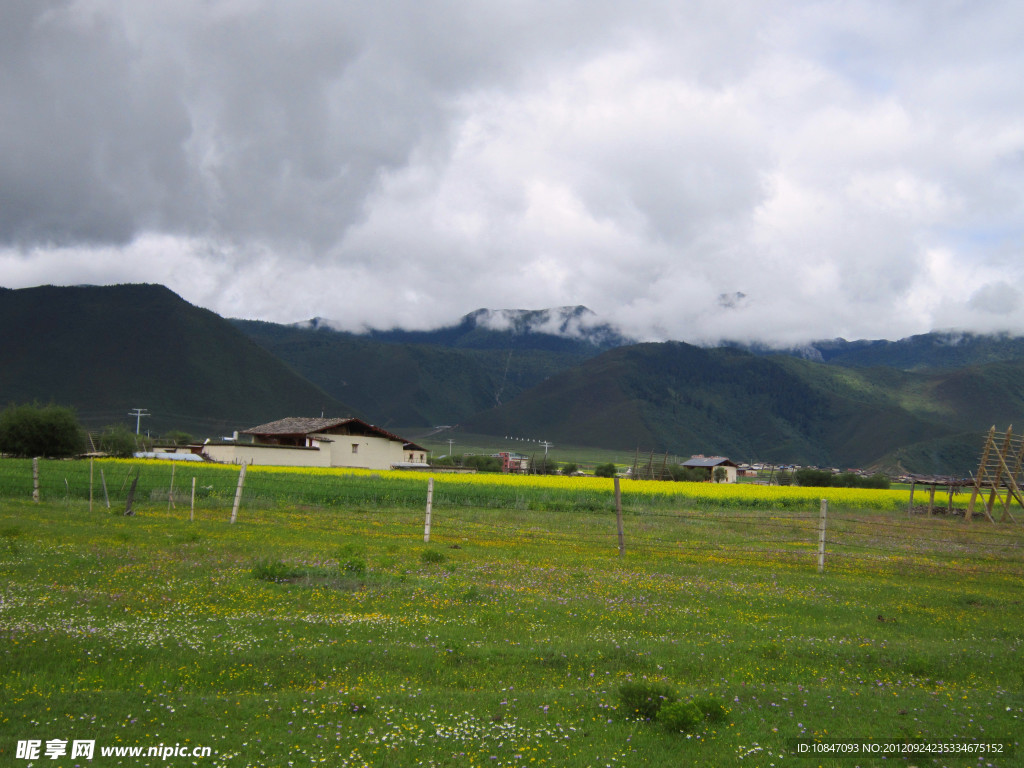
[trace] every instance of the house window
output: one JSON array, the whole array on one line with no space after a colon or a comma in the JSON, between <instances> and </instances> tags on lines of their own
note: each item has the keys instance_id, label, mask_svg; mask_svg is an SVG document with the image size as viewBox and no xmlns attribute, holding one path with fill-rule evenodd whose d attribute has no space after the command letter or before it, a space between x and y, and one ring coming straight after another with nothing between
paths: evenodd
<instances>
[{"instance_id":1,"label":"house window","mask_svg":"<svg viewBox=\"0 0 1024 768\"><path fill-rule=\"evenodd\" d=\"M352 444L352 453L357 455L358 451L359 445L357 444Z\"/></svg>"}]
</instances>

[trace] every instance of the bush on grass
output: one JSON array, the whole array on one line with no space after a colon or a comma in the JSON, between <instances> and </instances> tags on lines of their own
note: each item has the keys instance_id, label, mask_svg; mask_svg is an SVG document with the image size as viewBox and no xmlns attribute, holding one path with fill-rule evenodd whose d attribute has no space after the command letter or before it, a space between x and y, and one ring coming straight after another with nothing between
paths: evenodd
<instances>
[{"instance_id":1,"label":"bush on grass","mask_svg":"<svg viewBox=\"0 0 1024 768\"><path fill-rule=\"evenodd\" d=\"M347 543L340 548L338 552L338 568L342 576L361 576L365 575L368 569L367 563L365 559L365 547L358 543Z\"/></svg>"},{"instance_id":2,"label":"bush on grass","mask_svg":"<svg viewBox=\"0 0 1024 768\"><path fill-rule=\"evenodd\" d=\"M444 553L434 549L427 549L421 553L421 559L424 563L433 564L445 562L447 557Z\"/></svg>"},{"instance_id":3,"label":"bush on grass","mask_svg":"<svg viewBox=\"0 0 1024 768\"><path fill-rule=\"evenodd\" d=\"M660 709L665 705L676 701L678 697L670 686L666 684L647 681L638 681L623 683L619 689L619 699L628 716L643 720L653 720L657 718Z\"/></svg>"},{"instance_id":4,"label":"bush on grass","mask_svg":"<svg viewBox=\"0 0 1024 768\"><path fill-rule=\"evenodd\" d=\"M701 725L705 718L704 714L695 702L675 701L663 705L657 712L657 720L668 731L678 733L690 733L694 731Z\"/></svg>"},{"instance_id":5,"label":"bush on grass","mask_svg":"<svg viewBox=\"0 0 1024 768\"><path fill-rule=\"evenodd\" d=\"M711 723L716 724L722 723L727 719L729 710L715 698L711 697L699 697L693 702L703 715L706 720Z\"/></svg>"}]
</instances>

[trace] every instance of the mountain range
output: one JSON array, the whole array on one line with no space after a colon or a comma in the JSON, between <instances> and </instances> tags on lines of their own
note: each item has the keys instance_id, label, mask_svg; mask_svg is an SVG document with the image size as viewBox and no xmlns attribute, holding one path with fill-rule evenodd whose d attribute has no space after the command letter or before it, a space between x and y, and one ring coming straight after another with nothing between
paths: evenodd
<instances>
[{"instance_id":1,"label":"mountain range","mask_svg":"<svg viewBox=\"0 0 1024 768\"><path fill-rule=\"evenodd\" d=\"M142 421L142 427L158 433L176 428L213 437L267 421L270 414L358 413L322 391L214 312L192 306L165 287L152 285L45 287L0 291L0 404L35 402L74 406L83 424L91 429L126 421L129 409L147 409L151 415Z\"/></svg>"},{"instance_id":2,"label":"mountain range","mask_svg":"<svg viewBox=\"0 0 1024 768\"><path fill-rule=\"evenodd\" d=\"M636 343L581 306L539 310L475 310L450 326L429 331L389 330L341 331L322 318L289 325L225 318L191 305L160 285L0 289L0 323L19 332L0 335L0 402L49 401L75 406L83 422L96 426L127 418L128 409L144 407L153 415L143 424L156 432L176 428L211 436L289 415L355 415L397 432L449 424L482 435L530 434L566 445L663 452L728 455L738 461L771 461L897 469L930 474L964 474L974 470L985 431L994 423L1002 429L1024 417L1024 338L936 332L897 341L822 341L786 350L730 344L708 349L680 342Z\"/></svg>"}]
</instances>

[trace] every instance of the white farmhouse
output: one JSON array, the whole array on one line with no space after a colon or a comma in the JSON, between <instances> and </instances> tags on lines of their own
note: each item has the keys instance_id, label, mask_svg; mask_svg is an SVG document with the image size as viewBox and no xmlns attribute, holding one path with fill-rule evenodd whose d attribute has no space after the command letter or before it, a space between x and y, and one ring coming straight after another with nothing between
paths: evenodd
<instances>
[{"instance_id":1,"label":"white farmhouse","mask_svg":"<svg viewBox=\"0 0 1024 768\"><path fill-rule=\"evenodd\" d=\"M243 440L206 444L201 451L210 460L224 463L308 467L346 467L384 470L396 467L409 468L427 468L426 449L399 436L355 418L286 418L251 428L239 434L251 438L251 443Z\"/></svg>"}]
</instances>

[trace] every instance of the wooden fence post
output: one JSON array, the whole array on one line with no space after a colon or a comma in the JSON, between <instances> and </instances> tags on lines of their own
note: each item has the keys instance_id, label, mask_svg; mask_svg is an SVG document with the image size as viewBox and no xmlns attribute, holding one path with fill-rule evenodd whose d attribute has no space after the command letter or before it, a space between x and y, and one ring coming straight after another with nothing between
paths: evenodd
<instances>
[{"instance_id":1,"label":"wooden fence post","mask_svg":"<svg viewBox=\"0 0 1024 768\"><path fill-rule=\"evenodd\" d=\"M173 463L168 496L168 513L172 508L176 509L173 499L175 471L176 467Z\"/></svg>"},{"instance_id":2,"label":"wooden fence post","mask_svg":"<svg viewBox=\"0 0 1024 768\"><path fill-rule=\"evenodd\" d=\"M39 458L35 457L32 464L33 470L33 487L32 500L38 503L40 500L39 466Z\"/></svg>"},{"instance_id":3,"label":"wooden fence post","mask_svg":"<svg viewBox=\"0 0 1024 768\"><path fill-rule=\"evenodd\" d=\"M101 482L105 498L106 506L109 511L110 508L110 500L106 482L105 481L105 474L102 466L100 470L101 478Z\"/></svg>"},{"instance_id":4,"label":"wooden fence post","mask_svg":"<svg viewBox=\"0 0 1024 768\"><path fill-rule=\"evenodd\" d=\"M616 511L617 530L618 538L618 551L621 558L625 553L625 548L623 524L620 483L620 479L617 475L614 479L614 491Z\"/></svg>"},{"instance_id":5,"label":"wooden fence post","mask_svg":"<svg viewBox=\"0 0 1024 768\"><path fill-rule=\"evenodd\" d=\"M127 494L124 516L133 516L135 513L133 506L137 485L140 476L141 470L137 470Z\"/></svg>"},{"instance_id":6,"label":"wooden fence post","mask_svg":"<svg viewBox=\"0 0 1024 768\"><path fill-rule=\"evenodd\" d=\"M239 476L235 498L230 519L230 523L233 524L236 522L238 512L242 496L245 475L247 465L242 463Z\"/></svg>"},{"instance_id":7,"label":"wooden fence post","mask_svg":"<svg viewBox=\"0 0 1024 768\"><path fill-rule=\"evenodd\" d=\"M192 480L191 500L190 519L189 517L190 522L194 521L195 498L196 478L197 477L193 477Z\"/></svg>"},{"instance_id":8,"label":"wooden fence post","mask_svg":"<svg viewBox=\"0 0 1024 768\"><path fill-rule=\"evenodd\" d=\"M818 573L823 573L824 569L826 534L826 522L828 503L827 499L822 498L821 501L820 511L819 530L818 563Z\"/></svg>"},{"instance_id":9,"label":"wooden fence post","mask_svg":"<svg viewBox=\"0 0 1024 768\"><path fill-rule=\"evenodd\" d=\"M432 512L432 504L434 480L432 477L428 478L427 495L425 520L424 535L424 542L429 544L430 538Z\"/></svg>"},{"instance_id":10,"label":"wooden fence post","mask_svg":"<svg viewBox=\"0 0 1024 768\"><path fill-rule=\"evenodd\" d=\"M89 495L89 511L92 512L93 510L93 497L94 475L94 459L90 456L90 472Z\"/></svg>"}]
</instances>

